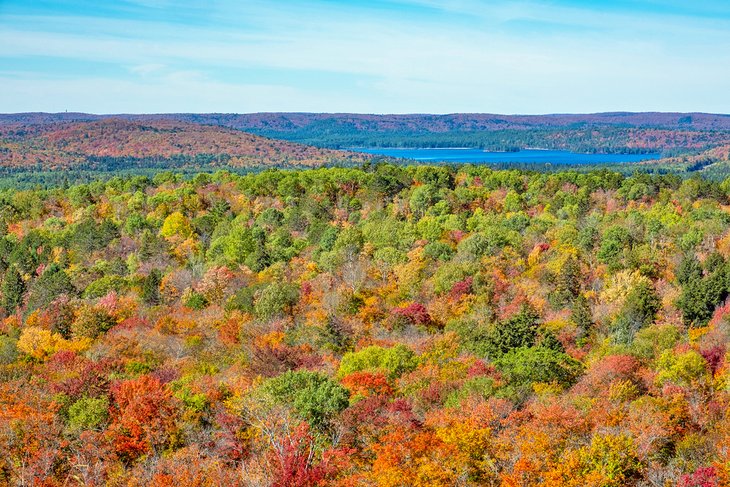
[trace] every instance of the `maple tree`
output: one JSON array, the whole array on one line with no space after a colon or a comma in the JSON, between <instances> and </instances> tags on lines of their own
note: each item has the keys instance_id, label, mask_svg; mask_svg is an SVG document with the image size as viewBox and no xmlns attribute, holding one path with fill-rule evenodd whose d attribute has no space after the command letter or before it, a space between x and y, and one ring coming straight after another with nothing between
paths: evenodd
<instances>
[{"instance_id":1,"label":"maple tree","mask_svg":"<svg viewBox=\"0 0 730 487\"><path fill-rule=\"evenodd\" d=\"M477 167L381 166L230 174L131 176L61 188L0 191L0 483L12 485L391 485L608 486L631 485L719 486L728 484L730 355L728 185L657 175L624 176L609 172L539 174Z\"/></svg>"}]
</instances>

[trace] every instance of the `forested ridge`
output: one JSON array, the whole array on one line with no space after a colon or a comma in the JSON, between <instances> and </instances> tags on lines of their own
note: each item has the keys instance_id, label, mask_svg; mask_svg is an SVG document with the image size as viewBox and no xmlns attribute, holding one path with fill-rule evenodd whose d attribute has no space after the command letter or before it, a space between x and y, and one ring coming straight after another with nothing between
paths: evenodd
<instances>
[{"instance_id":1,"label":"forested ridge","mask_svg":"<svg viewBox=\"0 0 730 487\"><path fill-rule=\"evenodd\" d=\"M537 115L456 114L438 115L420 114L386 115L336 113L168 114L137 114L97 115L78 113L42 113L0 114L0 129L8 127L35 132L54 130L54 126L98 124L110 120L150 126L161 124L185 124L192 127L227 128L267 137L332 149L347 149L355 147L467 147L503 151L529 148L558 149L578 152L625 153L659 152L669 154L679 151L701 152L730 142L730 115L695 113L618 113Z\"/></svg>"},{"instance_id":2,"label":"forested ridge","mask_svg":"<svg viewBox=\"0 0 730 487\"><path fill-rule=\"evenodd\" d=\"M355 153L323 149L280 140L275 140L227 128L164 120L144 122L113 118L94 121L27 125L0 125L0 168L11 170L39 169L44 171L57 170L100 170L111 171L129 169L206 167L255 168L278 167L313 167L331 164L352 164L365 162L364 156Z\"/></svg>"},{"instance_id":3,"label":"forested ridge","mask_svg":"<svg viewBox=\"0 0 730 487\"><path fill-rule=\"evenodd\" d=\"M641 486L718 487L730 484L730 182L640 174L628 177L610 171L539 173L472 167L374 165L357 168L273 170L243 175L223 171L186 178L174 173L121 177L49 190L0 190L0 484L21 485L473 486Z\"/></svg>"}]
</instances>

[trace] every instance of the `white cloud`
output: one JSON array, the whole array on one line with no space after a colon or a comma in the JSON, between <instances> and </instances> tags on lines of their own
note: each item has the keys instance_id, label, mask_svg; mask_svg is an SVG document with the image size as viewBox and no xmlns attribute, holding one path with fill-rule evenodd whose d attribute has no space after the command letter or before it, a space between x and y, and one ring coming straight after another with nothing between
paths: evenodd
<instances>
[{"instance_id":1,"label":"white cloud","mask_svg":"<svg viewBox=\"0 0 730 487\"><path fill-rule=\"evenodd\" d=\"M127 79L89 78L86 73L62 82L4 74L0 111L15 111L32 102L38 110L73 101L76 110L117 112L132 104L140 111L255 111L290 110L304 111L431 112L484 111L513 113L618 110L679 110L730 111L730 100L721 94L730 83L730 29L718 29L725 21L684 20L662 14L639 18L621 12L597 15L587 9L549 6L538 2L499 2L412 0L472 18L469 22L448 22L437 17L393 18L371 9L332 8L325 13L321 7L280 9L268 2L243 2L229 9L226 25L180 27L157 22L66 17L54 25L65 25L61 31L49 28L50 19L17 21L0 30L0 57L40 56L119 64L134 76ZM557 29L516 29L512 23L526 21L582 26L585 30ZM259 70L287 72L286 81L254 82L248 75ZM313 87L296 82L298 71L321 72L321 86ZM338 86L334 72L359 79L355 87ZM222 70L237 74L238 80L226 82L217 74ZM656 35L658 28L675 30L673 34ZM30 103L27 85L38 91Z\"/></svg>"}]
</instances>

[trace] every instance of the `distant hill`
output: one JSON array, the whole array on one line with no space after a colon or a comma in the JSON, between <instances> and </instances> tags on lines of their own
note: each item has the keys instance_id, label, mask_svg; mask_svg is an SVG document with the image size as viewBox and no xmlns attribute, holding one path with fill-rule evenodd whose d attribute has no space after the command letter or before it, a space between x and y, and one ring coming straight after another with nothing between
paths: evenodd
<instances>
[{"instance_id":1,"label":"distant hill","mask_svg":"<svg viewBox=\"0 0 730 487\"><path fill-rule=\"evenodd\" d=\"M327 148L378 147L477 147L489 150L516 150L532 147L589 152L657 152L688 151L699 152L730 142L730 115L698 113L637 113L615 112L594 114L523 115L467 114L432 115L424 114L391 115L300 113L219 114L95 115L79 113L32 113L0 115L0 126L14 125L35 127L60 123L97 121L112 118L148 123L155 122L181 122L231 128L263 136Z\"/></svg>"},{"instance_id":2,"label":"distant hill","mask_svg":"<svg viewBox=\"0 0 730 487\"><path fill-rule=\"evenodd\" d=\"M274 140L228 128L170 120L138 120L115 118L98 118L92 121L69 121L74 115L59 114L46 116L18 117L8 123L9 117L5 117L5 123L0 128L0 167L11 168L59 169L66 168L84 169L141 167L156 166L207 165L241 167L260 167L317 166L341 163L359 163L364 161L366 156L349 152L328 150L280 140Z\"/></svg>"},{"instance_id":3,"label":"distant hill","mask_svg":"<svg viewBox=\"0 0 730 487\"><path fill-rule=\"evenodd\" d=\"M319 113L271 113L229 114L219 113L197 114L184 113L168 114L128 114L98 115L82 113L32 113L0 114L0 124L14 123L27 124L37 124L78 121L92 121L107 118L118 118L143 121L164 119L223 126L243 130L249 129L287 131L293 131L317 124L328 123L352 127L358 130L444 132L458 130L492 130L576 127L581 125L647 128L709 130L730 130L730 115L726 114L663 112L613 112L589 114L507 115L471 113L463 113L439 115L427 114L385 114Z\"/></svg>"}]
</instances>

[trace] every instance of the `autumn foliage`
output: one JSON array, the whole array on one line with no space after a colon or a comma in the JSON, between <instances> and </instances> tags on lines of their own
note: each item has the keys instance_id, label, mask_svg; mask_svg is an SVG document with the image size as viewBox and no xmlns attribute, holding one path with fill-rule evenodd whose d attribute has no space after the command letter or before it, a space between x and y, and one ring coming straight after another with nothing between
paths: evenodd
<instances>
[{"instance_id":1,"label":"autumn foliage","mask_svg":"<svg viewBox=\"0 0 730 487\"><path fill-rule=\"evenodd\" d=\"M241 176L228 173L121 177L63 188L0 191L0 485L363 487L367 486L717 487L730 485L730 183L640 174L631 177L609 172L539 174L474 167L408 167L380 164L357 169L271 170ZM73 134L79 151L95 144L72 126L57 136Z\"/></svg>"}]
</instances>

